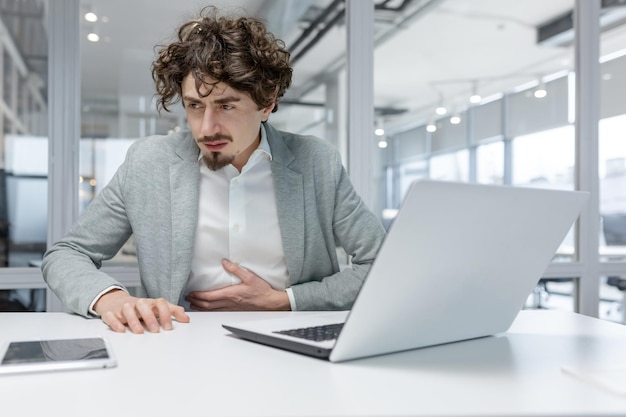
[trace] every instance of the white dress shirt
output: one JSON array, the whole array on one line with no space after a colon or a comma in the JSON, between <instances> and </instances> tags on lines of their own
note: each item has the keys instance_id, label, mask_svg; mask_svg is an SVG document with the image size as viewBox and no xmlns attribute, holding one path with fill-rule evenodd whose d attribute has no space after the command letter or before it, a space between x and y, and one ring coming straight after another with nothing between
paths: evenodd
<instances>
[{"instance_id":1,"label":"white dress shirt","mask_svg":"<svg viewBox=\"0 0 626 417\"><path fill-rule=\"evenodd\" d=\"M296 309L295 299L291 290L286 288L289 278L284 255L275 199L275 191L271 171L271 153L266 135L265 128L261 125L261 141L259 147L254 151L240 174L234 166L229 165L217 171L209 170L200 157L199 216L196 230L190 277L179 303L189 311L189 303L183 299L190 291L201 291L217 289L240 283L238 278L227 273L221 265L221 259L226 258L250 270L268 282L274 289L281 290L286 289L292 310ZM89 310L92 315L98 316L93 307L100 297L118 286L113 286L105 289L91 302Z\"/></svg>"},{"instance_id":2,"label":"white dress shirt","mask_svg":"<svg viewBox=\"0 0 626 417\"><path fill-rule=\"evenodd\" d=\"M226 272L222 267L221 260L226 258L253 272L269 283L276 290L285 290L289 280L279 225L275 197L275 191L271 170L271 154L264 127L261 126L261 143L253 153L240 173L234 166L230 165L216 171L209 170L201 159L199 201L199 213L190 276L183 297L192 291L200 291L213 290L240 283L238 278ZM295 302L291 290L287 290L292 310L295 310ZM188 303L182 299L180 303L189 309Z\"/></svg>"}]
</instances>

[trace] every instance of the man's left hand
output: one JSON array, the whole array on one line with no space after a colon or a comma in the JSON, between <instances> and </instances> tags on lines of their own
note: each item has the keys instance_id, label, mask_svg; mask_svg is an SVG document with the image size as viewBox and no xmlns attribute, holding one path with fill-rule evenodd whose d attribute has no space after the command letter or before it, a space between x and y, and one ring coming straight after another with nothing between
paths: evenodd
<instances>
[{"instance_id":1,"label":"man's left hand","mask_svg":"<svg viewBox=\"0 0 626 417\"><path fill-rule=\"evenodd\" d=\"M186 298L193 310L206 311L279 310L287 311L291 309L286 291L274 290L267 282L257 275L233 262L223 258L222 265L225 270L239 278L241 283L215 290L191 292Z\"/></svg>"}]
</instances>

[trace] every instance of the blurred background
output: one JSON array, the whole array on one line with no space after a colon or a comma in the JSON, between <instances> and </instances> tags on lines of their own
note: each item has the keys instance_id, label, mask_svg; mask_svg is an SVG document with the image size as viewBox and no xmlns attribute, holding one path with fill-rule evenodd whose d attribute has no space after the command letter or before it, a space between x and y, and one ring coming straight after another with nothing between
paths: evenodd
<instances>
[{"instance_id":1,"label":"blurred background","mask_svg":"<svg viewBox=\"0 0 626 417\"><path fill-rule=\"evenodd\" d=\"M626 8L623 1L597 0L599 6L597 47L599 80L590 80L599 92L599 115L597 143L597 167L590 171L577 160L576 61L575 14L579 3L574 0L378 0L358 2L374 7L374 20L367 23L373 34L373 115L357 145L368 150L366 187L369 205L388 228L410 182L420 178L564 189L578 189L581 177L591 178L598 195L597 215L589 220L599 237L586 241L575 226L561 246L545 276L528 299L527 308L556 308L579 311L622 323L626 268ZM295 82L269 120L278 129L319 136L337 145L347 163L356 143L349 136L348 47L347 2L342 0L241 0L235 1L101 0L0 0L0 35L3 78L0 111L2 115L0 209L0 310L53 310L37 269L50 237L50 227L62 220L67 206L79 213L111 178L129 146L137 138L186 128L186 122L181 107L160 114L156 111L150 65L155 55L154 46L170 41L177 26L211 3L226 12L251 14L262 18L291 51ZM54 161L74 168L78 178L75 184L49 175L50 136L49 103L64 93L54 88L58 81L50 76L50 34L52 21L70 26L68 44L79 47L68 55L80 63L75 78L78 102L63 115L78 125L75 150ZM132 239L107 268L132 283L138 281ZM55 207L48 192L53 189L65 203ZM584 276L592 265L592 277Z\"/></svg>"}]
</instances>

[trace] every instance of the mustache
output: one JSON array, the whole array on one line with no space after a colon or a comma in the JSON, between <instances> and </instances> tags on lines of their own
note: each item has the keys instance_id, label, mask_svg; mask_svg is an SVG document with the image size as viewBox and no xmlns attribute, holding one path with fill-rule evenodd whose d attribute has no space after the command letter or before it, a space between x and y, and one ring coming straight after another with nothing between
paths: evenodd
<instances>
[{"instance_id":1,"label":"mustache","mask_svg":"<svg viewBox=\"0 0 626 417\"><path fill-rule=\"evenodd\" d=\"M201 139L202 142L214 142L218 141L225 140L232 142L233 140L231 136L223 134L215 134L217 135L207 136L203 136Z\"/></svg>"}]
</instances>

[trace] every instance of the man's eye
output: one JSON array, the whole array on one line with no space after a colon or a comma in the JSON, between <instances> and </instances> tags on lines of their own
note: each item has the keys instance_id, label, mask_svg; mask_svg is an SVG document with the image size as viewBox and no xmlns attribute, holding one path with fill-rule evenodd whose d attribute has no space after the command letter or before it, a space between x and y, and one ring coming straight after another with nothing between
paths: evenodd
<instances>
[{"instance_id":1,"label":"man's eye","mask_svg":"<svg viewBox=\"0 0 626 417\"><path fill-rule=\"evenodd\" d=\"M232 105L231 105L226 104L221 107L225 110L230 110L234 108Z\"/></svg>"}]
</instances>

